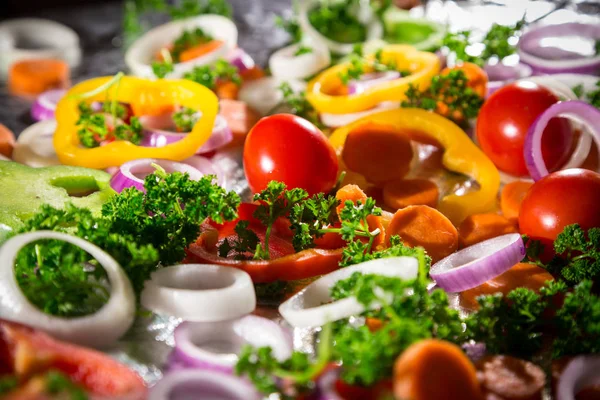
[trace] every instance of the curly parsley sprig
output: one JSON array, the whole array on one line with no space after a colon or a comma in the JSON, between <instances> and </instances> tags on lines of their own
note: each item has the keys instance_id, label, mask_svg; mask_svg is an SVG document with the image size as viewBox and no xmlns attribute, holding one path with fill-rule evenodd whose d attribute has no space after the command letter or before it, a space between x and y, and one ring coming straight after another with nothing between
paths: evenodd
<instances>
[{"instance_id":1,"label":"curly parsley sprig","mask_svg":"<svg viewBox=\"0 0 600 400\"><path fill-rule=\"evenodd\" d=\"M216 61L213 65L209 65L199 66L184 74L184 78L198 83L212 90L214 90L219 81L231 81L237 85L241 85L241 78L238 69L226 60L221 59Z\"/></svg>"}]
</instances>

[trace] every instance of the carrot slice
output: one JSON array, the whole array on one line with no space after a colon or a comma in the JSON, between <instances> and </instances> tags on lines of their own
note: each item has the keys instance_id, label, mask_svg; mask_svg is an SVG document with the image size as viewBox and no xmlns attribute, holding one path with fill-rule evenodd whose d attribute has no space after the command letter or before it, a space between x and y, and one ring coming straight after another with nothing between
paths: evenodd
<instances>
[{"instance_id":1,"label":"carrot slice","mask_svg":"<svg viewBox=\"0 0 600 400\"><path fill-rule=\"evenodd\" d=\"M194 46L185 50L180 53L179 58L179 62L186 62L202 56L214 51L223 45L223 42L218 40L212 40L212 41Z\"/></svg>"},{"instance_id":2,"label":"carrot slice","mask_svg":"<svg viewBox=\"0 0 600 400\"><path fill-rule=\"evenodd\" d=\"M259 119L259 115L244 102L236 100L226 99L221 99L219 103L220 107L220 114L224 117L233 133L234 138L230 146L238 146L244 143L246 136L249 131Z\"/></svg>"},{"instance_id":3,"label":"carrot slice","mask_svg":"<svg viewBox=\"0 0 600 400\"><path fill-rule=\"evenodd\" d=\"M406 207L399 210L395 213L387 229L386 236L389 238L394 235L399 235L403 243L411 247L421 246L425 249L434 263L456 251L458 244L458 232L449 219L437 210L428 206L420 205Z\"/></svg>"},{"instance_id":4,"label":"carrot slice","mask_svg":"<svg viewBox=\"0 0 600 400\"><path fill-rule=\"evenodd\" d=\"M345 185L336 192L336 197L340 202L336 209L338 215L344 207L345 202L349 200L355 203L360 200L363 205L367 197L360 187L356 185ZM371 215L366 218L371 232L379 228L380 233L374 238L373 246L376 247L384 243L386 235L382 219L380 216L375 216Z\"/></svg>"},{"instance_id":5,"label":"carrot slice","mask_svg":"<svg viewBox=\"0 0 600 400\"><path fill-rule=\"evenodd\" d=\"M437 185L432 181L425 179L408 179L388 182L383 189L383 200L385 205L393 209L397 209L404 208L411 205L426 205L432 207L436 207L439 195L439 191Z\"/></svg>"},{"instance_id":6,"label":"carrot slice","mask_svg":"<svg viewBox=\"0 0 600 400\"><path fill-rule=\"evenodd\" d=\"M507 184L502 188L500 199L500 204L501 210L504 216L509 219L518 219L520 207L524 197L529 189L534 183L523 181L516 181Z\"/></svg>"},{"instance_id":7,"label":"carrot slice","mask_svg":"<svg viewBox=\"0 0 600 400\"><path fill-rule=\"evenodd\" d=\"M476 310L480 307L477 301L477 296L490 295L496 293L506 294L512 290L521 287L527 288L537 292L544 286L545 282L554 280L553 276L544 269L533 264L529 263L518 263L502 274L492 279L477 287L461 292L460 297L461 305L472 310Z\"/></svg>"},{"instance_id":8,"label":"carrot slice","mask_svg":"<svg viewBox=\"0 0 600 400\"><path fill-rule=\"evenodd\" d=\"M376 184L382 184L389 181L401 179L408 173L413 155L410 139L407 134L402 134L379 124L365 123L348 134L341 155L344 162L349 169L363 175L367 180Z\"/></svg>"},{"instance_id":9,"label":"carrot slice","mask_svg":"<svg viewBox=\"0 0 600 400\"><path fill-rule=\"evenodd\" d=\"M459 347L449 342L433 339L426 339L413 344L407 349L402 354L396 361L394 367L394 394L396 399L425 400L482 400L483 396L480 389L475 367Z\"/></svg>"},{"instance_id":10,"label":"carrot slice","mask_svg":"<svg viewBox=\"0 0 600 400\"><path fill-rule=\"evenodd\" d=\"M230 81L221 81L216 84L215 91L219 99L223 99L236 100L238 96L239 88L234 82Z\"/></svg>"},{"instance_id":11,"label":"carrot slice","mask_svg":"<svg viewBox=\"0 0 600 400\"><path fill-rule=\"evenodd\" d=\"M490 213L475 214L468 217L461 223L458 229L459 233L459 242L461 249L492 238L498 236L511 233L517 233L518 231L516 223L501 215Z\"/></svg>"},{"instance_id":12,"label":"carrot slice","mask_svg":"<svg viewBox=\"0 0 600 400\"><path fill-rule=\"evenodd\" d=\"M440 75L446 75L455 70L462 70L468 80L467 85L470 88L482 98L486 96L488 78L486 72L481 68L475 64L467 62L462 64L462 65L450 68L446 68L441 71ZM441 115L446 116L450 116L450 111L448 106L442 102L438 102L436 112ZM451 117L457 121L461 121L464 117L460 111L454 111Z\"/></svg>"},{"instance_id":13,"label":"carrot slice","mask_svg":"<svg viewBox=\"0 0 600 400\"><path fill-rule=\"evenodd\" d=\"M265 76L265 72L262 68L258 66L253 66L255 67L240 72L241 77L245 82L259 79Z\"/></svg>"},{"instance_id":14,"label":"carrot slice","mask_svg":"<svg viewBox=\"0 0 600 400\"><path fill-rule=\"evenodd\" d=\"M70 73L68 64L64 61L55 59L28 59L13 63L9 71L9 89L11 93L16 95L33 96L37 95L47 90L68 87L70 83Z\"/></svg>"},{"instance_id":15,"label":"carrot slice","mask_svg":"<svg viewBox=\"0 0 600 400\"><path fill-rule=\"evenodd\" d=\"M13 150L15 143L15 136L12 131L2 124L0 124L0 154L6 157L11 158Z\"/></svg>"}]
</instances>

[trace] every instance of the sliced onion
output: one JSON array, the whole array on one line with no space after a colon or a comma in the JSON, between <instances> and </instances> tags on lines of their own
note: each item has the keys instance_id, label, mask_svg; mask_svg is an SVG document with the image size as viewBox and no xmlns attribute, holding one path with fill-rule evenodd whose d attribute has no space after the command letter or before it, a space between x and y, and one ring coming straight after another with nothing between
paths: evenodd
<instances>
[{"instance_id":1,"label":"sliced onion","mask_svg":"<svg viewBox=\"0 0 600 400\"><path fill-rule=\"evenodd\" d=\"M506 234L478 243L452 254L433 265L430 270L430 275L436 282L438 286L451 293L464 291L478 286L503 273L522 260L525 254L525 247L520 234Z\"/></svg>"},{"instance_id":2,"label":"sliced onion","mask_svg":"<svg viewBox=\"0 0 600 400\"><path fill-rule=\"evenodd\" d=\"M322 43L306 44L313 51L299 55L295 55L299 48L305 44L297 43L280 49L273 53L269 59L269 67L273 76L282 79L302 79L309 78L330 65L331 59L329 50Z\"/></svg>"},{"instance_id":3,"label":"sliced onion","mask_svg":"<svg viewBox=\"0 0 600 400\"><path fill-rule=\"evenodd\" d=\"M568 117L578 122L586 127L593 137L597 145L600 147L600 110L585 102L577 100L556 103L544 111L535 121L529 129L525 139L524 152L526 165L533 180L536 181L549 174L542 155L541 144L544 130L552 118L559 117ZM588 136L584 132L582 136Z\"/></svg>"},{"instance_id":4,"label":"sliced onion","mask_svg":"<svg viewBox=\"0 0 600 400\"><path fill-rule=\"evenodd\" d=\"M181 62L174 65L174 71L168 74L166 78L180 78L187 72L198 66L211 64L221 58L225 58L229 52L237 46L238 32L234 23L227 18L219 15L206 14L195 17L172 21L154 28L146 33L129 47L125 56L125 62L133 74L141 77L150 78L155 78L151 65L155 56L162 48L168 48L186 30L194 29L198 27L216 40L222 41L223 45L209 53L185 62Z\"/></svg>"},{"instance_id":5,"label":"sliced onion","mask_svg":"<svg viewBox=\"0 0 600 400\"><path fill-rule=\"evenodd\" d=\"M321 122L328 127L335 128L345 126L366 116L372 114L387 110L399 108L401 103L397 102L388 101L390 102L384 102L369 110L362 111L354 113L342 114L321 113L320 118Z\"/></svg>"},{"instance_id":6,"label":"sliced onion","mask_svg":"<svg viewBox=\"0 0 600 400\"><path fill-rule=\"evenodd\" d=\"M231 50L227 56L227 60L238 69L239 73L242 73L255 67L255 63L251 56L247 53L240 47L237 47Z\"/></svg>"},{"instance_id":7,"label":"sliced onion","mask_svg":"<svg viewBox=\"0 0 600 400\"><path fill-rule=\"evenodd\" d=\"M184 138L190 132L175 132L164 129L173 125L172 116L169 114L158 116L144 116L140 117L140 122L144 128L144 137L141 143L142 146L151 147L162 147L176 142ZM233 134L223 115L217 115L211 136L198 150L196 154L209 153L229 143L233 140Z\"/></svg>"},{"instance_id":8,"label":"sliced onion","mask_svg":"<svg viewBox=\"0 0 600 400\"><path fill-rule=\"evenodd\" d=\"M365 308L354 296L331 302L330 291L331 287L338 281L349 278L355 271L364 274L376 274L407 279L412 279L416 277L418 272L418 263L416 259L411 257L393 257L373 260L337 270L320 278L280 305L279 310L284 319L294 327L300 327L321 326L329 322L346 318L364 312ZM372 304L371 308L377 308L378 304Z\"/></svg>"},{"instance_id":9,"label":"sliced onion","mask_svg":"<svg viewBox=\"0 0 600 400\"><path fill-rule=\"evenodd\" d=\"M600 40L600 25L593 24L577 23L574 22L555 25L550 25L534 28L524 33L519 41L518 50L521 61L531 66L535 74L578 73L597 74L600 68L600 55L589 57L580 57L575 53L544 45L544 41L551 38L568 37L576 36L594 41Z\"/></svg>"},{"instance_id":10,"label":"sliced onion","mask_svg":"<svg viewBox=\"0 0 600 400\"><path fill-rule=\"evenodd\" d=\"M553 80L560 82L570 88L573 88L579 85L583 86L583 92L586 93L597 90L598 88L597 84L600 80L600 76L577 74L565 73L567 74L555 74L548 77Z\"/></svg>"},{"instance_id":11,"label":"sliced onion","mask_svg":"<svg viewBox=\"0 0 600 400\"><path fill-rule=\"evenodd\" d=\"M192 368L209 369L232 373L237 362L239 353L244 345L250 344L254 347L270 347L275 358L280 361L286 360L291 356L293 349L292 333L275 322L265 318L253 315L248 315L239 319L217 322L184 322L177 327L174 334L175 346L172 359L173 362Z\"/></svg>"},{"instance_id":12,"label":"sliced onion","mask_svg":"<svg viewBox=\"0 0 600 400\"><path fill-rule=\"evenodd\" d=\"M220 166L220 165L205 157L199 156L192 156L180 162L186 164L196 169L205 175L213 175L217 177L216 180L218 185L225 187L227 184L226 174L225 173Z\"/></svg>"},{"instance_id":13,"label":"sliced onion","mask_svg":"<svg viewBox=\"0 0 600 400\"><path fill-rule=\"evenodd\" d=\"M125 189L130 187L134 187L140 191L144 191L144 180L146 176L152 173L157 169L151 164L156 164L163 168L168 173L177 172L188 173L191 180L200 180L204 175L204 173L193 167L187 164L161 159L154 159L147 158L129 161L120 166L118 172L113 175L110 182L112 189L119 193Z\"/></svg>"},{"instance_id":14,"label":"sliced onion","mask_svg":"<svg viewBox=\"0 0 600 400\"><path fill-rule=\"evenodd\" d=\"M600 384L600 375L598 372L600 369L600 357L596 356L579 356L570 361L563 371L558 381L557 388L557 400L575 400L578 393L586 388Z\"/></svg>"},{"instance_id":15,"label":"sliced onion","mask_svg":"<svg viewBox=\"0 0 600 400\"><path fill-rule=\"evenodd\" d=\"M183 370L170 373L164 376L156 385L151 388L148 398L148 400L188 400L192 399L197 400L260 400L262 397L251 384L244 379L220 372L201 370Z\"/></svg>"},{"instance_id":16,"label":"sliced onion","mask_svg":"<svg viewBox=\"0 0 600 400\"><path fill-rule=\"evenodd\" d=\"M338 54L345 55L351 53L354 47L358 43L342 43L334 41L326 37L316 30L309 21L308 14L311 9L320 4L319 0L307 0L299 3L299 23L302 30L305 35L315 42L324 44L331 52ZM371 13L371 15L366 15L362 18L362 23L367 25L367 40L381 39L383 36L383 26L380 20ZM365 7L361 11L370 10L370 5L363 6L361 3L361 7Z\"/></svg>"},{"instance_id":17,"label":"sliced onion","mask_svg":"<svg viewBox=\"0 0 600 400\"><path fill-rule=\"evenodd\" d=\"M361 93L365 91L369 88L376 85L393 80L400 78L401 76L399 71L387 71L383 72L377 72L364 74L357 80L351 80L348 85L348 94L357 94Z\"/></svg>"},{"instance_id":18,"label":"sliced onion","mask_svg":"<svg viewBox=\"0 0 600 400\"><path fill-rule=\"evenodd\" d=\"M306 89L306 83L298 80L287 80L274 77L265 77L259 79L247 82L243 84L239 92L239 99L247 104L261 115L265 115L280 103L283 99L283 95L279 87L282 83L287 82L295 92L300 92Z\"/></svg>"},{"instance_id":19,"label":"sliced onion","mask_svg":"<svg viewBox=\"0 0 600 400\"><path fill-rule=\"evenodd\" d=\"M13 160L32 167L43 167L61 164L54 149L53 140L54 133L57 125L56 120L50 118L49 120L41 121L34 124L25 129L18 137L12 155Z\"/></svg>"},{"instance_id":20,"label":"sliced onion","mask_svg":"<svg viewBox=\"0 0 600 400\"><path fill-rule=\"evenodd\" d=\"M46 120L49 119L53 119L57 104L67 91L63 89L53 89L40 94L33 104L31 110L31 114L32 118L36 121Z\"/></svg>"},{"instance_id":21,"label":"sliced onion","mask_svg":"<svg viewBox=\"0 0 600 400\"><path fill-rule=\"evenodd\" d=\"M484 68L489 78L487 96L489 96L499 88L513 81L531 76L533 70L528 65L521 63L514 65L509 65L501 63L498 63L494 65L487 64Z\"/></svg>"},{"instance_id":22,"label":"sliced onion","mask_svg":"<svg viewBox=\"0 0 600 400\"><path fill-rule=\"evenodd\" d=\"M131 326L134 320L135 312L135 296L129 280L117 262L108 254L96 246L80 238L63 233L48 231L38 231L18 235L8 240L0 249L0 314L0 318L21 323L46 332L60 339L92 347L104 347L115 343ZM84 250L97 260L106 272L111 285L109 301L96 313L82 317L66 318L54 316L44 313L29 302L22 292L16 280L14 272L14 266L17 255L22 248L31 243L43 239L53 239L68 242Z\"/></svg>"},{"instance_id":23,"label":"sliced onion","mask_svg":"<svg viewBox=\"0 0 600 400\"><path fill-rule=\"evenodd\" d=\"M199 264L183 264L161 269L153 273L150 280L146 282L144 289L141 295L141 304L148 309L159 314L169 315L186 320L206 322L227 320L240 317L253 311L256 306L256 298L253 284L249 275L242 270L215 265Z\"/></svg>"}]
</instances>

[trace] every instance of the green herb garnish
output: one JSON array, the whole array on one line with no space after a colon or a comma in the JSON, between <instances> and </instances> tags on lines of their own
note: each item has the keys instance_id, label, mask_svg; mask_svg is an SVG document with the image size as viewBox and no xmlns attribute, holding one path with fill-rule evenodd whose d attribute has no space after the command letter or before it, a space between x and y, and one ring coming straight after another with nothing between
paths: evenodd
<instances>
[{"instance_id":1,"label":"green herb garnish","mask_svg":"<svg viewBox=\"0 0 600 400\"><path fill-rule=\"evenodd\" d=\"M289 111L293 114L301 117L312 123L320 129L324 127L319 118L318 113L306 98L306 93L303 91L295 92L287 82L282 82L278 89L282 92L283 98L282 103L286 105L290 110Z\"/></svg>"},{"instance_id":2,"label":"green herb garnish","mask_svg":"<svg viewBox=\"0 0 600 400\"><path fill-rule=\"evenodd\" d=\"M186 50L193 47L198 45L207 43L213 40L213 37L205 33L201 28L198 27L192 30L187 30L182 33L173 43L173 48L171 51L171 56L174 62L179 62L181 53Z\"/></svg>"},{"instance_id":3,"label":"green herb garnish","mask_svg":"<svg viewBox=\"0 0 600 400\"><path fill-rule=\"evenodd\" d=\"M238 69L230 63L222 59L221 59L211 66L208 65L195 67L192 71L185 73L184 78L198 83L212 90L214 90L218 81L231 81L237 85L241 85L241 78L238 72Z\"/></svg>"},{"instance_id":4,"label":"green herb garnish","mask_svg":"<svg viewBox=\"0 0 600 400\"><path fill-rule=\"evenodd\" d=\"M365 42L367 35L367 29L352 12L354 10L360 7L359 0L346 0L342 1L323 1L317 6L308 12L309 23L320 33L326 37L337 42L346 43L350 43Z\"/></svg>"},{"instance_id":5,"label":"green herb garnish","mask_svg":"<svg viewBox=\"0 0 600 400\"><path fill-rule=\"evenodd\" d=\"M281 16L275 16L275 25L283 30L289 34L292 43L299 43L302 39L302 31L296 18L294 17L285 18Z\"/></svg>"},{"instance_id":6,"label":"green herb garnish","mask_svg":"<svg viewBox=\"0 0 600 400\"><path fill-rule=\"evenodd\" d=\"M374 59L370 60L363 55L363 50L361 45L356 45L353 50L350 56L350 65L347 70L340 73L339 76L343 84L346 85L352 80L357 80L368 71L377 72L394 71L398 71L397 65L393 60L387 61L383 61L383 53L380 48L374 55ZM410 73L406 71L399 71L402 76L410 75Z\"/></svg>"},{"instance_id":7,"label":"green herb garnish","mask_svg":"<svg viewBox=\"0 0 600 400\"><path fill-rule=\"evenodd\" d=\"M163 57L163 62L156 61L152 62L152 69L155 76L162 79L163 78L170 73L174 71L174 67L173 60L169 51L166 48L161 50L161 53Z\"/></svg>"},{"instance_id":8,"label":"green herb garnish","mask_svg":"<svg viewBox=\"0 0 600 400\"><path fill-rule=\"evenodd\" d=\"M299 56L305 54L309 54L313 52L313 50L311 47L304 45L300 45L294 54L294 56Z\"/></svg>"},{"instance_id":9,"label":"green herb garnish","mask_svg":"<svg viewBox=\"0 0 600 400\"><path fill-rule=\"evenodd\" d=\"M178 132L190 132L198 120L200 116L197 110L185 107L181 107L173 114L172 118Z\"/></svg>"}]
</instances>

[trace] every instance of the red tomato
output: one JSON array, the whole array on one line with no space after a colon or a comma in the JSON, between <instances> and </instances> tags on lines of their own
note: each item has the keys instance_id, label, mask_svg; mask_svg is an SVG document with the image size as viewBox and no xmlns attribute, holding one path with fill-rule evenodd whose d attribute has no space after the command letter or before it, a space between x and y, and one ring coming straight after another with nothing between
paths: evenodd
<instances>
[{"instance_id":1,"label":"red tomato","mask_svg":"<svg viewBox=\"0 0 600 400\"><path fill-rule=\"evenodd\" d=\"M492 94L482 107L478 116L476 129L478 142L484 152L500 170L516 176L524 176L528 175L524 157L524 141L529 128L540 114L552 105L558 102L559 98L547 89L529 81L520 81L505 86ZM550 170L558 167L564 162L569 150L572 134L568 121L558 118L553 118L545 129L542 140L542 153L547 166Z\"/></svg>"},{"instance_id":2,"label":"red tomato","mask_svg":"<svg viewBox=\"0 0 600 400\"><path fill-rule=\"evenodd\" d=\"M329 191L336 183L338 168L337 157L333 148L323 133L311 123L304 119L290 114L275 114L261 119L251 130L246 138L243 157L244 169L250 188L255 192L259 192L265 189L270 181L274 180L284 182L289 189L294 188L303 188L311 195L321 192Z\"/></svg>"},{"instance_id":3,"label":"red tomato","mask_svg":"<svg viewBox=\"0 0 600 400\"><path fill-rule=\"evenodd\" d=\"M552 173L538 181L530 188L523 200L519 215L519 222L520 232L540 241L551 248L551 244L567 225L577 223L585 230L595 227L600 227L600 174L585 169L569 169Z\"/></svg>"},{"instance_id":4,"label":"red tomato","mask_svg":"<svg viewBox=\"0 0 600 400\"><path fill-rule=\"evenodd\" d=\"M27 377L35 373L42 373L49 370L57 370L65 374L75 383L85 389L88 393L102 398L138 400L145 399L147 395L147 391L144 381L133 371L104 354L100 352L57 340L44 333L22 325L6 321L0 320L0 367L0 373L12 372L22 378Z\"/></svg>"}]
</instances>

